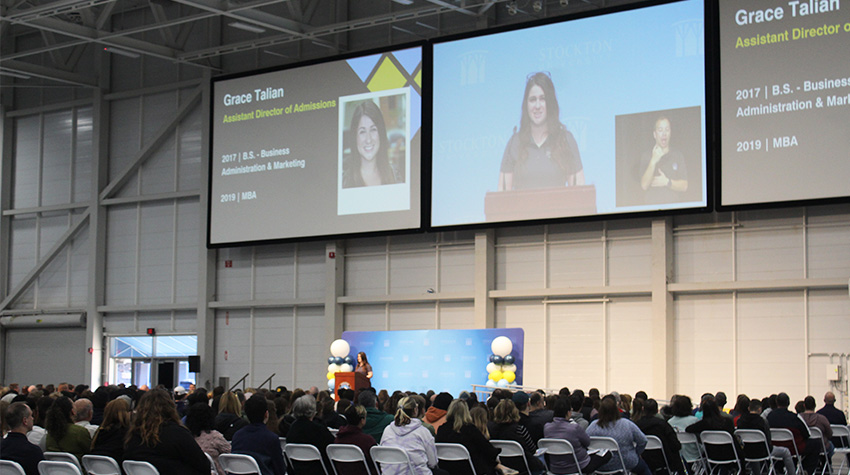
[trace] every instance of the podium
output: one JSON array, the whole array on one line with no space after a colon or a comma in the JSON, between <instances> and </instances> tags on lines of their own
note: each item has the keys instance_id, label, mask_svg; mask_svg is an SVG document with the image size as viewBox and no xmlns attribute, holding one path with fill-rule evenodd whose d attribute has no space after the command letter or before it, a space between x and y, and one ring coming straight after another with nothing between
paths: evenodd
<instances>
[{"instance_id":1,"label":"podium","mask_svg":"<svg viewBox=\"0 0 850 475\"><path fill-rule=\"evenodd\" d=\"M510 191L492 192L486 193L484 206L486 222L541 219L593 215L597 213L596 201L596 191L594 185Z\"/></svg>"},{"instance_id":2,"label":"podium","mask_svg":"<svg viewBox=\"0 0 850 475\"><path fill-rule=\"evenodd\" d=\"M372 387L369 379L365 374L357 372L335 372L334 400L339 401L338 392L341 387L346 387L355 391L356 392L361 389Z\"/></svg>"}]
</instances>

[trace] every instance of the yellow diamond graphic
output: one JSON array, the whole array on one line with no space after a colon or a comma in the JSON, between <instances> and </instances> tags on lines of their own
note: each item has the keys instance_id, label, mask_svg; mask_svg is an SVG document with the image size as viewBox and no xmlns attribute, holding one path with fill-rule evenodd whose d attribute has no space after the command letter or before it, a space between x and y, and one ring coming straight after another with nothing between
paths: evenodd
<instances>
[{"instance_id":1,"label":"yellow diamond graphic","mask_svg":"<svg viewBox=\"0 0 850 475\"><path fill-rule=\"evenodd\" d=\"M385 90L396 89L405 86L407 81L403 74L399 71L389 58L384 58L373 77L367 86L371 92L375 92Z\"/></svg>"},{"instance_id":2,"label":"yellow diamond graphic","mask_svg":"<svg viewBox=\"0 0 850 475\"><path fill-rule=\"evenodd\" d=\"M422 70L420 69L414 78L415 83L421 88L422 76Z\"/></svg>"}]
</instances>

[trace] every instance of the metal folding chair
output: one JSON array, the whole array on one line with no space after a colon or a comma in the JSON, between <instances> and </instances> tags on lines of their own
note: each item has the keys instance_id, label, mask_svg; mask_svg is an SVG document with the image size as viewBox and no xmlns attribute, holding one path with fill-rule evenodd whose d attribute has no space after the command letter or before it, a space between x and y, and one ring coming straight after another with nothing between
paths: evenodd
<instances>
[{"instance_id":1,"label":"metal folding chair","mask_svg":"<svg viewBox=\"0 0 850 475\"><path fill-rule=\"evenodd\" d=\"M66 452L44 452L44 459L50 461L62 461L70 463L76 466L82 473L82 468L77 457L70 453Z\"/></svg>"},{"instance_id":2,"label":"metal folding chair","mask_svg":"<svg viewBox=\"0 0 850 475\"><path fill-rule=\"evenodd\" d=\"M125 460L122 464L122 468L127 475L159 475L158 470L151 464L147 462L139 461Z\"/></svg>"},{"instance_id":3,"label":"metal folding chair","mask_svg":"<svg viewBox=\"0 0 850 475\"><path fill-rule=\"evenodd\" d=\"M759 466L758 474L763 473L763 464L766 463L769 469L766 475L773 475L776 473L774 463L777 459L771 456L772 450L767 441L765 434L759 430L751 429L737 429L735 434L743 444L744 463Z\"/></svg>"},{"instance_id":4,"label":"metal folding chair","mask_svg":"<svg viewBox=\"0 0 850 475\"><path fill-rule=\"evenodd\" d=\"M42 460L38 464L39 475L82 475L81 471L78 466L66 461L46 460Z\"/></svg>"},{"instance_id":5,"label":"metal folding chair","mask_svg":"<svg viewBox=\"0 0 850 475\"><path fill-rule=\"evenodd\" d=\"M825 475L832 472L831 466L831 462L827 454L827 448L824 444L824 439L822 431L817 427L809 427L810 439L818 440L821 446L821 450L819 456L823 462L823 466L820 472L821 475Z\"/></svg>"},{"instance_id":6,"label":"metal folding chair","mask_svg":"<svg viewBox=\"0 0 850 475\"><path fill-rule=\"evenodd\" d=\"M226 475L243 475L254 474L261 475L262 473L257 461L249 455L243 454L219 454L219 463Z\"/></svg>"},{"instance_id":7,"label":"metal folding chair","mask_svg":"<svg viewBox=\"0 0 850 475\"><path fill-rule=\"evenodd\" d=\"M382 474L381 465L406 465L408 468L407 473L410 475L417 475L406 452L398 447L373 446L369 451L375 465L376 474ZM440 453L440 444L437 444L438 460Z\"/></svg>"},{"instance_id":8,"label":"metal folding chair","mask_svg":"<svg viewBox=\"0 0 850 475\"><path fill-rule=\"evenodd\" d=\"M334 475L340 475L345 473L345 470L338 470L335 462L352 464L359 463L366 467L367 474L371 472L363 452L358 446L349 444L329 444L326 449Z\"/></svg>"},{"instance_id":9,"label":"metal folding chair","mask_svg":"<svg viewBox=\"0 0 850 475\"><path fill-rule=\"evenodd\" d=\"M708 471L706 470L705 457L703 453L701 444L700 444L696 434L678 431L676 434L679 441L682 446L683 450L680 451L680 456L686 469L690 468L691 475L706 475ZM689 460L684 454L686 446L690 446L695 448L698 454L697 458L691 459Z\"/></svg>"},{"instance_id":10,"label":"metal folding chair","mask_svg":"<svg viewBox=\"0 0 850 475\"><path fill-rule=\"evenodd\" d=\"M496 448L502 449L499 455L500 462L507 466L518 470L522 473L523 472L522 468L524 467L524 473L530 474L531 472L526 455L522 447L518 442L510 440L498 440L494 439L489 442ZM517 462L521 460L522 465L520 465L515 462L507 463L505 459L516 459Z\"/></svg>"},{"instance_id":11,"label":"metal folding chair","mask_svg":"<svg viewBox=\"0 0 850 475\"><path fill-rule=\"evenodd\" d=\"M317 462L325 475L329 475L321 454L317 447L309 444L302 444L288 443L285 448L286 455L296 470L294 471L298 472L295 462L313 463Z\"/></svg>"},{"instance_id":12,"label":"metal folding chair","mask_svg":"<svg viewBox=\"0 0 850 475\"><path fill-rule=\"evenodd\" d=\"M841 460L842 460L838 470L837 475L841 475L841 471L842 471L850 456L850 429L846 426L833 424L831 427L833 431L833 439L836 443L835 454L842 454ZM850 475L850 468L848 468L848 472Z\"/></svg>"},{"instance_id":13,"label":"metal folding chair","mask_svg":"<svg viewBox=\"0 0 850 475\"><path fill-rule=\"evenodd\" d=\"M802 460L793 434L789 429L779 428L771 428L770 430L772 443L775 445L782 445L776 443L781 442L789 444L791 448L792 456L795 462L796 472L797 475L803 475Z\"/></svg>"},{"instance_id":14,"label":"metal folding chair","mask_svg":"<svg viewBox=\"0 0 850 475\"><path fill-rule=\"evenodd\" d=\"M743 468L738 460L735 448L735 441L732 435L724 431L703 431L699 435L705 453L707 465L709 469L709 475L713 475L722 467L731 465L738 469L736 473L743 474Z\"/></svg>"},{"instance_id":15,"label":"metal folding chair","mask_svg":"<svg viewBox=\"0 0 850 475\"><path fill-rule=\"evenodd\" d=\"M564 439L559 439L543 438L538 441L538 447L545 449L548 456L572 457L576 468L576 471L569 474L561 474L564 475L581 475L581 471L580 464L577 458L574 448L570 442Z\"/></svg>"},{"instance_id":16,"label":"metal folding chair","mask_svg":"<svg viewBox=\"0 0 850 475\"><path fill-rule=\"evenodd\" d=\"M610 437L591 436L589 448L592 449L603 450L607 450L612 453L612 460L620 465L619 469L606 471L598 469L595 473L602 475L609 475L617 473L623 473L624 475L628 475L629 471L626 467L618 444L616 440Z\"/></svg>"},{"instance_id":17,"label":"metal folding chair","mask_svg":"<svg viewBox=\"0 0 850 475\"><path fill-rule=\"evenodd\" d=\"M674 475L669 465L662 442L657 436L651 435L646 435L647 440L647 444L641 456L650 468L650 470L654 473L665 470L668 475Z\"/></svg>"},{"instance_id":18,"label":"metal folding chair","mask_svg":"<svg viewBox=\"0 0 850 475\"><path fill-rule=\"evenodd\" d=\"M116 460L108 456L94 455L84 455L82 459L84 470L89 475L122 475L120 467Z\"/></svg>"},{"instance_id":19,"label":"metal folding chair","mask_svg":"<svg viewBox=\"0 0 850 475\"><path fill-rule=\"evenodd\" d=\"M27 475L21 465L16 462L4 460L0 460L0 473L3 473L5 475Z\"/></svg>"}]
</instances>

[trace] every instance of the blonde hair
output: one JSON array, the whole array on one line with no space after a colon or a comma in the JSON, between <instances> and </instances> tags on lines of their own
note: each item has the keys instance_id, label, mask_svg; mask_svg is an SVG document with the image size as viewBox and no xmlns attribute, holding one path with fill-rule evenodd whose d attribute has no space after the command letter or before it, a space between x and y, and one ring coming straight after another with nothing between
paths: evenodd
<instances>
[{"instance_id":1,"label":"blonde hair","mask_svg":"<svg viewBox=\"0 0 850 475\"><path fill-rule=\"evenodd\" d=\"M455 432L460 432L464 424L472 424L472 419L470 415L466 401L458 399L450 403L447 413L447 420L452 420L453 422L452 427Z\"/></svg>"},{"instance_id":2,"label":"blonde hair","mask_svg":"<svg viewBox=\"0 0 850 475\"><path fill-rule=\"evenodd\" d=\"M470 416L473 423L484 436L485 438L489 440L490 436L488 428L488 422L489 414L488 410L480 406L475 406L470 412Z\"/></svg>"},{"instance_id":3,"label":"blonde hair","mask_svg":"<svg viewBox=\"0 0 850 475\"><path fill-rule=\"evenodd\" d=\"M511 399L504 399L495 407L493 419L495 423L517 423L520 419L519 412L515 405Z\"/></svg>"},{"instance_id":4,"label":"blonde hair","mask_svg":"<svg viewBox=\"0 0 850 475\"><path fill-rule=\"evenodd\" d=\"M404 397L399 401L398 408L395 414L394 421L396 426L401 426L409 424L416 415L418 408L418 404L414 398L410 397Z\"/></svg>"},{"instance_id":5,"label":"blonde hair","mask_svg":"<svg viewBox=\"0 0 850 475\"><path fill-rule=\"evenodd\" d=\"M234 414L237 415L241 415L241 411L242 407L236 394L228 391L221 396L219 403L219 414L224 413Z\"/></svg>"}]
</instances>

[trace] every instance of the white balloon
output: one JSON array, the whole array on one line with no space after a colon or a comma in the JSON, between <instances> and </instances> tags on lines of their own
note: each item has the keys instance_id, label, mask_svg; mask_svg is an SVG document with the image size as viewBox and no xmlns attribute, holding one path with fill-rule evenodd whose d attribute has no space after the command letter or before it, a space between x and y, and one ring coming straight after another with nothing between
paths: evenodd
<instances>
[{"instance_id":1,"label":"white balloon","mask_svg":"<svg viewBox=\"0 0 850 475\"><path fill-rule=\"evenodd\" d=\"M344 357L349 355L350 350L350 346L348 342L342 339L337 339L331 344L330 348L331 354L335 357Z\"/></svg>"},{"instance_id":2,"label":"white balloon","mask_svg":"<svg viewBox=\"0 0 850 475\"><path fill-rule=\"evenodd\" d=\"M496 365L497 364L491 362L486 366L486 370L488 374L489 374L495 371L500 368Z\"/></svg>"},{"instance_id":3,"label":"white balloon","mask_svg":"<svg viewBox=\"0 0 850 475\"><path fill-rule=\"evenodd\" d=\"M328 372L337 372L337 365L335 364L330 364L328 367Z\"/></svg>"},{"instance_id":4,"label":"white balloon","mask_svg":"<svg viewBox=\"0 0 850 475\"><path fill-rule=\"evenodd\" d=\"M486 381L486 386L489 387L494 387L496 386L496 382L490 379L488 379L487 383Z\"/></svg>"},{"instance_id":5,"label":"white balloon","mask_svg":"<svg viewBox=\"0 0 850 475\"><path fill-rule=\"evenodd\" d=\"M353 371L353 369L352 365L348 364L344 364L342 365L341 366L340 371L345 372L349 372Z\"/></svg>"},{"instance_id":6,"label":"white balloon","mask_svg":"<svg viewBox=\"0 0 850 475\"><path fill-rule=\"evenodd\" d=\"M495 338L491 344L491 349L494 354L503 357L509 355L513 349L511 340L507 337L503 336L498 336L500 337Z\"/></svg>"},{"instance_id":7,"label":"white balloon","mask_svg":"<svg viewBox=\"0 0 850 475\"><path fill-rule=\"evenodd\" d=\"M501 367L501 371L503 372L508 371L516 373L516 365L514 364L510 364L512 365L502 365Z\"/></svg>"}]
</instances>

